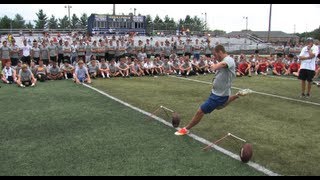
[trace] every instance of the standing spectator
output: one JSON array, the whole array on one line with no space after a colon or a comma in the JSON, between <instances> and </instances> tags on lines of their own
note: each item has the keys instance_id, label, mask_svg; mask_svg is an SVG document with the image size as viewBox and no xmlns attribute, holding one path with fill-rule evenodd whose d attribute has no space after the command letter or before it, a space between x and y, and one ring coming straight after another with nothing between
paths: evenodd
<instances>
[{"instance_id":1,"label":"standing spectator","mask_svg":"<svg viewBox=\"0 0 320 180\"><path fill-rule=\"evenodd\" d=\"M3 68L9 60L10 61L11 61L10 56L11 48L7 46L7 41L3 41L3 45L0 49L0 54L2 65Z\"/></svg>"},{"instance_id":2,"label":"standing spectator","mask_svg":"<svg viewBox=\"0 0 320 180\"><path fill-rule=\"evenodd\" d=\"M207 40L207 43L204 48L204 52L206 57L211 57L212 53L212 48L210 42L210 40Z\"/></svg>"},{"instance_id":3,"label":"standing spectator","mask_svg":"<svg viewBox=\"0 0 320 180\"><path fill-rule=\"evenodd\" d=\"M20 49L16 44L16 42L13 38L11 48L11 52L10 54L12 66L16 66L18 62L19 58Z\"/></svg>"},{"instance_id":4,"label":"standing spectator","mask_svg":"<svg viewBox=\"0 0 320 180\"><path fill-rule=\"evenodd\" d=\"M178 57L184 56L185 51L185 47L182 41L183 40L180 40L178 45L176 45L176 53Z\"/></svg>"},{"instance_id":5,"label":"standing spectator","mask_svg":"<svg viewBox=\"0 0 320 180\"><path fill-rule=\"evenodd\" d=\"M193 48L190 42L191 42L191 38L190 40L188 37L187 42L184 46L185 48L185 56L189 56L189 58L191 58L192 52L192 48Z\"/></svg>"},{"instance_id":6,"label":"standing spectator","mask_svg":"<svg viewBox=\"0 0 320 180\"><path fill-rule=\"evenodd\" d=\"M89 41L86 42L85 51L85 59L82 59L84 62L85 63L89 62L91 58L92 54L92 49L91 51L92 47L89 42Z\"/></svg>"},{"instance_id":7,"label":"standing spectator","mask_svg":"<svg viewBox=\"0 0 320 180\"><path fill-rule=\"evenodd\" d=\"M113 45L113 41L111 39L109 42L108 51L108 55L109 55L107 59L109 61L110 61L115 58L116 48L117 47Z\"/></svg>"},{"instance_id":8,"label":"standing spectator","mask_svg":"<svg viewBox=\"0 0 320 180\"><path fill-rule=\"evenodd\" d=\"M150 45L150 40L148 39L147 38L146 43L144 49L146 53L147 57L147 58L151 58L152 53L153 51L153 47L151 43Z\"/></svg>"},{"instance_id":9,"label":"standing spectator","mask_svg":"<svg viewBox=\"0 0 320 180\"><path fill-rule=\"evenodd\" d=\"M77 46L77 42L78 41L74 40L71 46L71 63L75 62L77 57L77 51L76 53Z\"/></svg>"},{"instance_id":10,"label":"standing spectator","mask_svg":"<svg viewBox=\"0 0 320 180\"><path fill-rule=\"evenodd\" d=\"M63 42L60 38L59 43L57 46L58 52L58 63L59 67L63 62L64 60L64 56L63 53L64 55L63 50Z\"/></svg>"},{"instance_id":11,"label":"standing spectator","mask_svg":"<svg viewBox=\"0 0 320 180\"><path fill-rule=\"evenodd\" d=\"M27 40L23 40L23 46L21 48L22 52L22 56L21 61L26 64L30 65L31 61L31 56L30 58L32 48L31 46L27 44Z\"/></svg>"},{"instance_id":12,"label":"standing spectator","mask_svg":"<svg viewBox=\"0 0 320 180\"><path fill-rule=\"evenodd\" d=\"M47 45L45 41L43 41L42 44L42 46L40 46L40 59L43 61L46 66L48 66L50 57L49 56L49 51Z\"/></svg>"},{"instance_id":13,"label":"standing spectator","mask_svg":"<svg viewBox=\"0 0 320 180\"><path fill-rule=\"evenodd\" d=\"M316 63L317 55L319 52L319 51L318 47L314 45L314 41L312 38L308 38L307 40L307 44L302 50L299 56L300 61L301 63L299 75L299 79L301 80L301 97L309 98L310 96L311 87L312 83L312 80L315 74ZM307 94L305 94L305 90L306 82L307 80L308 84Z\"/></svg>"},{"instance_id":14,"label":"standing spectator","mask_svg":"<svg viewBox=\"0 0 320 180\"><path fill-rule=\"evenodd\" d=\"M200 40L196 39L196 43L193 47L193 51L194 59L195 57L198 61L200 59L201 45L200 46L199 41Z\"/></svg>"},{"instance_id":15,"label":"standing spectator","mask_svg":"<svg viewBox=\"0 0 320 180\"><path fill-rule=\"evenodd\" d=\"M37 65L38 63L39 65L40 55L40 49L38 44L36 40L33 41L33 46L31 50L31 59L33 59Z\"/></svg>"},{"instance_id":16,"label":"standing spectator","mask_svg":"<svg viewBox=\"0 0 320 180\"><path fill-rule=\"evenodd\" d=\"M76 48L77 56L78 54L78 58L80 61L80 59L84 61L86 60L85 57L86 48L85 44L84 44L82 39L81 39L79 44ZM103 51L103 55L104 57L104 53Z\"/></svg>"},{"instance_id":17,"label":"standing spectator","mask_svg":"<svg viewBox=\"0 0 320 180\"><path fill-rule=\"evenodd\" d=\"M69 63L73 64L71 62L71 54L72 50L71 46L70 46L68 41L65 41L65 45L63 47L63 55L65 60L66 58L69 62Z\"/></svg>"},{"instance_id":18,"label":"standing spectator","mask_svg":"<svg viewBox=\"0 0 320 180\"><path fill-rule=\"evenodd\" d=\"M155 58L160 57L161 57L161 56L163 52L163 50L161 46L160 46L158 41L156 41L154 49L154 52Z\"/></svg>"},{"instance_id":19,"label":"standing spectator","mask_svg":"<svg viewBox=\"0 0 320 180\"><path fill-rule=\"evenodd\" d=\"M49 56L50 56L49 58L50 62L53 62L58 63L58 49L56 45L54 45L53 39L52 41L51 39L50 44L47 48L48 48Z\"/></svg>"}]
</instances>

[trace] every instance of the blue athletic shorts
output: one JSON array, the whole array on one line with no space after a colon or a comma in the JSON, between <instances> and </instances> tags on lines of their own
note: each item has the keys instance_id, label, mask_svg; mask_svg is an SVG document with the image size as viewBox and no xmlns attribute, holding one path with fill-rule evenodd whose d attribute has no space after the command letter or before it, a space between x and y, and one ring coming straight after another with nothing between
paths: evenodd
<instances>
[{"instance_id":1,"label":"blue athletic shorts","mask_svg":"<svg viewBox=\"0 0 320 180\"><path fill-rule=\"evenodd\" d=\"M228 101L229 97L230 96L218 96L214 94L211 93L210 97L209 97L205 103L201 105L200 109L206 114L209 114L217 108L217 107L222 106Z\"/></svg>"}]
</instances>

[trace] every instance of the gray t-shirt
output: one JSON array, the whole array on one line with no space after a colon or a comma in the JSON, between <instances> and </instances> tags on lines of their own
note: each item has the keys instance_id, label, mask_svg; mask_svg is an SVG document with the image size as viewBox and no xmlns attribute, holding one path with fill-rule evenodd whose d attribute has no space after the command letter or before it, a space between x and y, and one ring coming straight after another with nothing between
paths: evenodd
<instances>
[{"instance_id":1,"label":"gray t-shirt","mask_svg":"<svg viewBox=\"0 0 320 180\"><path fill-rule=\"evenodd\" d=\"M88 72L86 67L81 67L83 68L77 68L76 71L77 77L78 79L83 78L87 77L86 76L87 71Z\"/></svg>"},{"instance_id":2,"label":"gray t-shirt","mask_svg":"<svg viewBox=\"0 0 320 180\"><path fill-rule=\"evenodd\" d=\"M97 73L99 69L99 66L97 64L93 66L94 65L90 64L89 63L88 68L89 73Z\"/></svg>"},{"instance_id":3,"label":"gray t-shirt","mask_svg":"<svg viewBox=\"0 0 320 180\"><path fill-rule=\"evenodd\" d=\"M38 47L33 47L32 50L33 54L33 58L39 58L40 56L40 48Z\"/></svg>"},{"instance_id":4,"label":"gray t-shirt","mask_svg":"<svg viewBox=\"0 0 320 180\"><path fill-rule=\"evenodd\" d=\"M4 59L10 59L10 53L11 49L8 47L4 47L4 46L0 48L1 52L1 58Z\"/></svg>"},{"instance_id":5,"label":"gray t-shirt","mask_svg":"<svg viewBox=\"0 0 320 180\"><path fill-rule=\"evenodd\" d=\"M111 73L114 73L118 71L118 67L116 65L112 65L112 63L109 67Z\"/></svg>"},{"instance_id":6,"label":"gray t-shirt","mask_svg":"<svg viewBox=\"0 0 320 180\"><path fill-rule=\"evenodd\" d=\"M12 52L11 54L11 58L19 58L19 52ZM16 45L12 46L11 45L11 50L14 51L19 51L19 47Z\"/></svg>"},{"instance_id":7,"label":"gray t-shirt","mask_svg":"<svg viewBox=\"0 0 320 180\"><path fill-rule=\"evenodd\" d=\"M48 59L48 54L49 52L47 47L45 47L41 46L40 49L40 57L43 59Z\"/></svg>"},{"instance_id":8,"label":"gray t-shirt","mask_svg":"<svg viewBox=\"0 0 320 180\"><path fill-rule=\"evenodd\" d=\"M78 56L84 56L85 55L86 47L85 45L79 44L81 45L77 46L77 50Z\"/></svg>"},{"instance_id":9,"label":"gray t-shirt","mask_svg":"<svg viewBox=\"0 0 320 180\"><path fill-rule=\"evenodd\" d=\"M68 51L72 51L72 49L70 45L66 46L63 46L63 55L66 56L70 57L71 56L71 52L66 52Z\"/></svg>"},{"instance_id":10,"label":"gray t-shirt","mask_svg":"<svg viewBox=\"0 0 320 180\"><path fill-rule=\"evenodd\" d=\"M57 46L53 45L49 45L51 46L48 46L48 49L50 57L54 57L57 56L57 50L58 52Z\"/></svg>"},{"instance_id":11,"label":"gray t-shirt","mask_svg":"<svg viewBox=\"0 0 320 180\"><path fill-rule=\"evenodd\" d=\"M217 70L213 84L213 86L212 93L218 96L230 96L231 94L231 90L232 82L235 77L235 63L234 59L229 56L227 56L221 61L224 62L228 65L226 66L228 67Z\"/></svg>"},{"instance_id":12,"label":"gray t-shirt","mask_svg":"<svg viewBox=\"0 0 320 180\"><path fill-rule=\"evenodd\" d=\"M21 69L19 72L19 76L21 77L21 81L31 81L32 73L30 69L26 69L28 70L25 72Z\"/></svg>"},{"instance_id":13,"label":"gray t-shirt","mask_svg":"<svg viewBox=\"0 0 320 180\"><path fill-rule=\"evenodd\" d=\"M60 68L56 66L55 68L53 67L52 66L49 70L49 73L53 75L56 75L60 73Z\"/></svg>"}]
</instances>

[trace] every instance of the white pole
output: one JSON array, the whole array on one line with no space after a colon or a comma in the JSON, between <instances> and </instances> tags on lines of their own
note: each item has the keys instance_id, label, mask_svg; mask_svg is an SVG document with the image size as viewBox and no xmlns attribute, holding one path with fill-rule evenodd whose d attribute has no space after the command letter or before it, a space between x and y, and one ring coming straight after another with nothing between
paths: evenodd
<instances>
[{"instance_id":1,"label":"white pole","mask_svg":"<svg viewBox=\"0 0 320 180\"><path fill-rule=\"evenodd\" d=\"M243 139L234 135L230 133L228 133L228 135L233 137L241 141L245 142L247 141Z\"/></svg>"}]
</instances>

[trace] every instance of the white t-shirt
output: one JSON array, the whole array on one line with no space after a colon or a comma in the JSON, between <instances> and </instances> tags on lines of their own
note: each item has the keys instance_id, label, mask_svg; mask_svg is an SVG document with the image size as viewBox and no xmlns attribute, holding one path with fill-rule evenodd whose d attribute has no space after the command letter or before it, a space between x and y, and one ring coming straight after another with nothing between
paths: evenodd
<instances>
[{"instance_id":1,"label":"white t-shirt","mask_svg":"<svg viewBox=\"0 0 320 180\"><path fill-rule=\"evenodd\" d=\"M317 58L317 56L319 52L319 50L317 46L313 45L311 49L313 51L311 52L315 54L315 57L311 59L303 60L302 59L300 69L305 69L315 71L316 66L315 65ZM305 46L302 50L299 56L303 56L308 57L309 55L307 48L307 46Z\"/></svg>"},{"instance_id":2,"label":"white t-shirt","mask_svg":"<svg viewBox=\"0 0 320 180\"><path fill-rule=\"evenodd\" d=\"M30 56L30 54L32 47L28 45L24 46L24 44L21 48L23 52L23 56L25 57Z\"/></svg>"}]
</instances>

